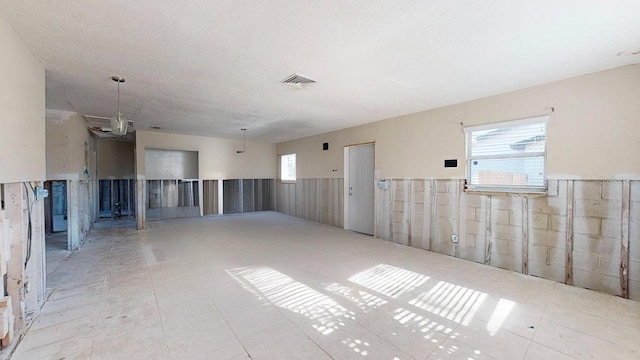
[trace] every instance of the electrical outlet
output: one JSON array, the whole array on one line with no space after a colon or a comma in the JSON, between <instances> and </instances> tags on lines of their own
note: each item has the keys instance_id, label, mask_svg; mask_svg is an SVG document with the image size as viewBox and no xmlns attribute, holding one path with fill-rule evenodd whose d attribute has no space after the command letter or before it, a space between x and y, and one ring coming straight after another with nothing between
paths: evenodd
<instances>
[{"instance_id":1,"label":"electrical outlet","mask_svg":"<svg viewBox=\"0 0 640 360\"><path fill-rule=\"evenodd\" d=\"M451 235L451 240L452 242L457 244L459 240L458 237L458 235L454 234Z\"/></svg>"}]
</instances>

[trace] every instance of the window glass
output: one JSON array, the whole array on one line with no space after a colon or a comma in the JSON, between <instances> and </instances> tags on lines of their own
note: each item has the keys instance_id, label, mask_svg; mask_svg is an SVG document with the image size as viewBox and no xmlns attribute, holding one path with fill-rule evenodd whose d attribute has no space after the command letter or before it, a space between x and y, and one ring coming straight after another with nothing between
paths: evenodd
<instances>
[{"instance_id":1,"label":"window glass","mask_svg":"<svg viewBox=\"0 0 640 360\"><path fill-rule=\"evenodd\" d=\"M281 170L280 177L282 181L296 181L296 154L281 155Z\"/></svg>"},{"instance_id":2,"label":"window glass","mask_svg":"<svg viewBox=\"0 0 640 360\"><path fill-rule=\"evenodd\" d=\"M530 191L534 192L546 190L546 176L545 172L546 154L547 126L548 116L483 126L465 128L467 145L467 187L472 190L511 191Z\"/></svg>"}]
</instances>

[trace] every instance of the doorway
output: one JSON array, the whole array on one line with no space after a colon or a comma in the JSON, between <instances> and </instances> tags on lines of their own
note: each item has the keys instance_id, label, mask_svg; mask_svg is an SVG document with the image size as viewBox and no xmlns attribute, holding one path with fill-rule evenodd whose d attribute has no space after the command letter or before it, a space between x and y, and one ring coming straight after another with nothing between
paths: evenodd
<instances>
[{"instance_id":1,"label":"doorway","mask_svg":"<svg viewBox=\"0 0 640 360\"><path fill-rule=\"evenodd\" d=\"M52 225L52 232L67 232L67 222L68 218L67 213L67 186L66 181L52 181L51 184L52 192L51 201Z\"/></svg>"},{"instance_id":2,"label":"doorway","mask_svg":"<svg viewBox=\"0 0 640 360\"><path fill-rule=\"evenodd\" d=\"M118 219L124 217L131 217L135 215L135 180L120 179L116 180L99 180L99 218L109 218Z\"/></svg>"},{"instance_id":3,"label":"doorway","mask_svg":"<svg viewBox=\"0 0 640 360\"><path fill-rule=\"evenodd\" d=\"M361 233L370 235L374 235L374 193L375 145L372 143L360 145L345 147L345 185L346 209L345 209L347 229Z\"/></svg>"},{"instance_id":4,"label":"doorway","mask_svg":"<svg viewBox=\"0 0 640 360\"><path fill-rule=\"evenodd\" d=\"M68 247L68 238L67 227L68 223L67 200L67 181L62 180L56 181L45 181L44 186L50 195L44 198L45 226L45 239L47 250L66 250Z\"/></svg>"}]
</instances>

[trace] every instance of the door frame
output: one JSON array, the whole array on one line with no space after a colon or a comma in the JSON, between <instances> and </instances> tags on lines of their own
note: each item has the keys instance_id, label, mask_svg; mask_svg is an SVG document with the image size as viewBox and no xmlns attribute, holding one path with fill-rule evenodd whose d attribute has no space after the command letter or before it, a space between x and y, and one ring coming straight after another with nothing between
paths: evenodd
<instances>
[{"instance_id":1,"label":"door frame","mask_svg":"<svg viewBox=\"0 0 640 360\"><path fill-rule=\"evenodd\" d=\"M350 227L349 211L350 207L349 183L350 177L350 155L349 153L350 149L355 147L373 145L374 149L374 172L373 176L374 180L374 192L373 196L374 210L374 220L373 218L374 227L373 236L377 238L377 209L376 205L377 201L377 193L375 185L378 171L376 169L376 141L367 141L369 142L364 142L347 145L344 146L344 168L343 175L344 173L343 190L343 228L346 230L351 230Z\"/></svg>"}]
</instances>

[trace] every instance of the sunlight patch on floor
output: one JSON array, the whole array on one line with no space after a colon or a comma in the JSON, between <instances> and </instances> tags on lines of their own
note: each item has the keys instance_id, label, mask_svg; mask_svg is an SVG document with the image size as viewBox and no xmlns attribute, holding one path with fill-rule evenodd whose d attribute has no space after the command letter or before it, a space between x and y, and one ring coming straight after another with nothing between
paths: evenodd
<instances>
[{"instance_id":1,"label":"sunlight patch on floor","mask_svg":"<svg viewBox=\"0 0 640 360\"><path fill-rule=\"evenodd\" d=\"M315 322L313 326L320 333L327 335L344 326L343 318L354 318L354 314L341 306L329 297L288 276L268 267L248 267L228 270L229 274L242 283L248 284L255 288L258 292L272 303L277 306L302 315Z\"/></svg>"},{"instance_id":2,"label":"sunlight patch on floor","mask_svg":"<svg viewBox=\"0 0 640 360\"><path fill-rule=\"evenodd\" d=\"M441 281L428 291L424 292L408 303L419 308L464 325L468 325L482 304L487 299L487 294L464 287L443 281Z\"/></svg>"},{"instance_id":3,"label":"sunlight patch on floor","mask_svg":"<svg viewBox=\"0 0 640 360\"><path fill-rule=\"evenodd\" d=\"M409 292L425 283L431 277L387 264L379 264L379 265L354 275L349 278L350 281L363 286L367 288L395 299L404 294Z\"/></svg>"}]
</instances>

